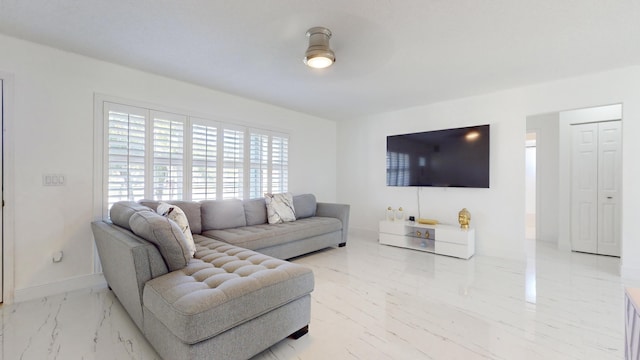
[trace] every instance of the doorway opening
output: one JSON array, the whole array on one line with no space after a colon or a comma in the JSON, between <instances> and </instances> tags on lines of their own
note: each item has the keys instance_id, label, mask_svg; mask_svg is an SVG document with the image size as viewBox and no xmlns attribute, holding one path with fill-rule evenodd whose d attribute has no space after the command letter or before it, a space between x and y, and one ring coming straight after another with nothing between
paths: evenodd
<instances>
[{"instance_id":1,"label":"doorway opening","mask_svg":"<svg viewBox=\"0 0 640 360\"><path fill-rule=\"evenodd\" d=\"M605 151L593 158L599 158L598 164L608 167L616 167L620 160L609 161L616 153L609 148L617 141L610 141L615 133L610 128L603 128L590 133L582 132L579 136L571 131L582 124L602 123L611 124L617 122L622 126L622 103L526 116L526 133L530 142L525 147L526 164L526 180L525 227L526 239L535 238L535 243L546 243L566 251L584 251L574 247L575 235L579 235L586 240L586 233L602 239L599 248L609 247L621 250L620 235L621 226L618 220L621 216L621 208L612 203L618 198L621 190L620 171L608 172L600 178L607 180L597 182L600 189L591 193L599 195L598 201L576 203L579 188L585 188L585 177L576 173L584 170L571 167L587 157L588 152L584 152L579 156L575 156L572 143L578 138L585 141L592 139L606 139L605 143L600 145ZM585 214L595 208L601 208L596 215L588 219ZM535 196L530 182L534 178L534 162L535 164ZM617 194L609 194L613 185L620 186L615 189ZM535 132L535 155L533 155L533 136ZM529 202L535 198L535 206ZM622 153L618 143L617 152ZM592 224L591 228L586 227L586 223ZM605 237L604 232L613 235ZM532 221L535 220L535 233ZM590 155L596 156L593 150ZM599 223L596 229L592 227Z\"/></svg>"},{"instance_id":2,"label":"doorway opening","mask_svg":"<svg viewBox=\"0 0 640 360\"><path fill-rule=\"evenodd\" d=\"M525 234L527 240L536 240L536 228L537 224L536 205L537 201L536 190L537 181L536 174L536 140L537 134L534 130L526 133L525 148L525 171L526 177L525 184L526 198L525 205L526 209Z\"/></svg>"}]
</instances>

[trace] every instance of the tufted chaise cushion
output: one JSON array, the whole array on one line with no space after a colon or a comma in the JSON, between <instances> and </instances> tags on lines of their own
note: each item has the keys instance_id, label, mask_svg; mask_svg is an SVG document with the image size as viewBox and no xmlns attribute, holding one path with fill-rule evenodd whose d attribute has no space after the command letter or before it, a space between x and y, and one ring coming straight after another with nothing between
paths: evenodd
<instances>
[{"instance_id":1,"label":"tufted chaise cushion","mask_svg":"<svg viewBox=\"0 0 640 360\"><path fill-rule=\"evenodd\" d=\"M192 344L205 340L308 294L314 289L313 271L305 267L221 242L195 235L197 250L195 257L185 268L161 276L147 282L144 291L143 300L146 316L153 316L165 326L174 335L185 343Z\"/></svg>"}]
</instances>

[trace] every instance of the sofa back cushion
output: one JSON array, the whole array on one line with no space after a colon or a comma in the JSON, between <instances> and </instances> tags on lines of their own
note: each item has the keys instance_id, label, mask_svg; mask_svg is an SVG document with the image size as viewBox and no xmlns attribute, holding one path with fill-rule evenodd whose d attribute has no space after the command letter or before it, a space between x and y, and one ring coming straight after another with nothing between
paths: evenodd
<instances>
[{"instance_id":1,"label":"sofa back cushion","mask_svg":"<svg viewBox=\"0 0 640 360\"><path fill-rule=\"evenodd\" d=\"M267 223L267 213L265 199L263 198L244 200L243 204L247 226L264 224Z\"/></svg>"},{"instance_id":2,"label":"sofa back cushion","mask_svg":"<svg viewBox=\"0 0 640 360\"><path fill-rule=\"evenodd\" d=\"M245 226L247 225L243 203L241 200L235 199L231 199L229 200L206 200L201 202L202 222L202 231L226 229Z\"/></svg>"},{"instance_id":3,"label":"sofa back cushion","mask_svg":"<svg viewBox=\"0 0 640 360\"><path fill-rule=\"evenodd\" d=\"M316 215L317 202L315 196L312 194L303 194L299 195L293 195L293 203L295 211L295 215L296 219L300 219L305 218L312 217Z\"/></svg>"},{"instance_id":4,"label":"sofa back cushion","mask_svg":"<svg viewBox=\"0 0 640 360\"><path fill-rule=\"evenodd\" d=\"M176 200L174 201L167 201L169 204L178 206L185 214L187 218L189 225L192 234L202 234L202 228L201 203L194 201L180 201ZM157 210L157 206L159 205L161 201L149 200L140 200L139 203L143 205L147 206L155 211Z\"/></svg>"},{"instance_id":5,"label":"sofa back cushion","mask_svg":"<svg viewBox=\"0 0 640 360\"><path fill-rule=\"evenodd\" d=\"M175 222L152 211L141 211L133 214L130 219L130 229L137 235L152 243L157 247L170 271L178 270L184 268L192 257L189 251L184 235L181 230Z\"/></svg>"},{"instance_id":6,"label":"sofa back cushion","mask_svg":"<svg viewBox=\"0 0 640 360\"><path fill-rule=\"evenodd\" d=\"M129 223L130 218L134 213L142 211L154 211L150 208L133 201L120 201L113 204L110 210L110 218L113 224L117 225L126 229L131 230Z\"/></svg>"}]
</instances>

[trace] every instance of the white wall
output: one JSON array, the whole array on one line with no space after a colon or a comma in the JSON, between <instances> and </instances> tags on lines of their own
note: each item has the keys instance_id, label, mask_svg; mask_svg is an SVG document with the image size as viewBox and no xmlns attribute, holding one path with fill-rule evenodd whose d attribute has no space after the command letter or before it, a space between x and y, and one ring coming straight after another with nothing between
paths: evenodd
<instances>
[{"instance_id":1,"label":"white wall","mask_svg":"<svg viewBox=\"0 0 640 360\"><path fill-rule=\"evenodd\" d=\"M536 141L536 167L537 187L536 196L537 207L536 211L537 217L536 238L540 241L558 243L558 238L559 206L558 202L559 192L559 114L557 113L544 114L527 117L526 122L527 131L535 130L537 134Z\"/></svg>"},{"instance_id":2,"label":"white wall","mask_svg":"<svg viewBox=\"0 0 640 360\"><path fill-rule=\"evenodd\" d=\"M6 207L14 216L14 237L4 241L13 241L15 254L13 273L17 300L61 290L93 273L93 239L91 234L93 178L93 118L94 94L99 93L187 110L224 120L235 120L287 130L290 134L290 191L295 192L314 192L320 201L336 201L336 123L270 105L249 100L162 77L0 35L0 72L14 75L13 113L9 127L15 166L6 174L15 186L10 190L16 202ZM67 183L64 187L42 187L42 177L44 173L65 174ZM65 251L62 263L53 264L50 256L59 249Z\"/></svg>"},{"instance_id":3,"label":"white wall","mask_svg":"<svg viewBox=\"0 0 640 360\"><path fill-rule=\"evenodd\" d=\"M460 208L467 207L472 213L472 226L476 227L477 253L498 256L520 258L523 254L525 200L524 181L524 142L526 118L531 115L617 103L623 103L623 188L624 194L622 228L623 245L622 268L624 276L640 276L640 245L634 225L640 214L637 204L640 200L640 167L634 154L640 153L640 142L633 139L640 129L640 66L617 70L445 102L365 117L351 121L338 123L338 200L352 204L351 227L375 231L386 207L402 205L410 212L416 212L416 189L385 187L385 137L390 134L447 128L487 123L491 123L491 189L453 189L423 188L422 193L423 214L445 222L456 223L455 215Z\"/></svg>"}]
</instances>

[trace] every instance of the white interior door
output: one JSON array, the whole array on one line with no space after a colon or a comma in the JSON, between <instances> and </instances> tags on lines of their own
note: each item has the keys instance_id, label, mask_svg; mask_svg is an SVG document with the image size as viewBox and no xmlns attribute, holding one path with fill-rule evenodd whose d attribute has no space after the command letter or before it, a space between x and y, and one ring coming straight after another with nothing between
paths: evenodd
<instances>
[{"instance_id":1,"label":"white interior door","mask_svg":"<svg viewBox=\"0 0 640 360\"><path fill-rule=\"evenodd\" d=\"M612 121L607 122L572 125L571 194L571 238L572 250L607 255L620 256L620 218L621 204L620 199L621 179L621 121Z\"/></svg>"},{"instance_id":2,"label":"white interior door","mask_svg":"<svg viewBox=\"0 0 640 360\"><path fill-rule=\"evenodd\" d=\"M599 129L598 139L599 137L598 186L598 253L606 255L620 256L621 252L620 240L621 198L621 121L598 123Z\"/></svg>"},{"instance_id":3,"label":"white interior door","mask_svg":"<svg viewBox=\"0 0 640 360\"><path fill-rule=\"evenodd\" d=\"M597 201L598 197L597 171L598 167L598 123L576 125L572 126L571 183L571 238L572 250L593 253L597 253L598 213Z\"/></svg>"}]
</instances>

